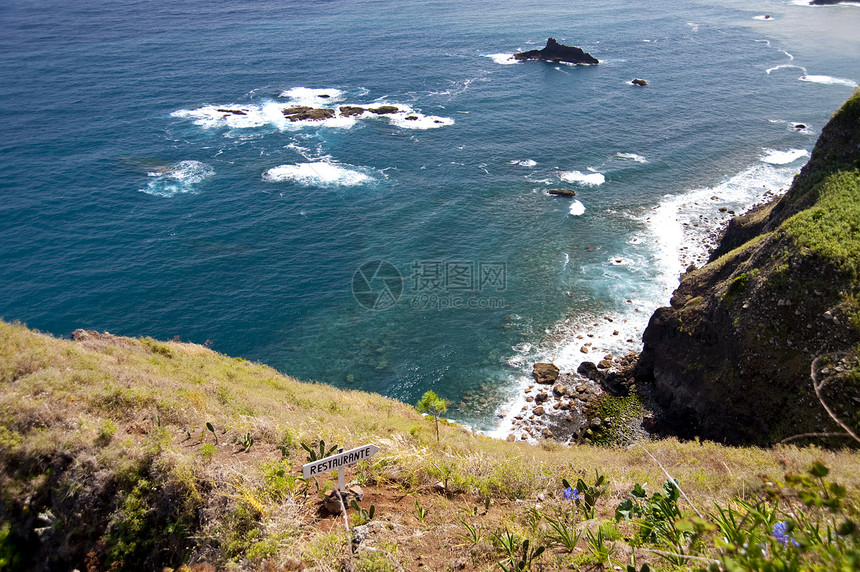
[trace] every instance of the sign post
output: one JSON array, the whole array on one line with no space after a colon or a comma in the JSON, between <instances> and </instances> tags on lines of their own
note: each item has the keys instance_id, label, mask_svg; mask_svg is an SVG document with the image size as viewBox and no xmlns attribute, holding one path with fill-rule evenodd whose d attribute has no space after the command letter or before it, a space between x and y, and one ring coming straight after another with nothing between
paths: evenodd
<instances>
[{"instance_id":1,"label":"sign post","mask_svg":"<svg viewBox=\"0 0 860 572\"><path fill-rule=\"evenodd\" d=\"M368 459L375 455L381 449L373 444L368 444L345 452L341 447L335 455L303 465L303 475L306 480L324 473L336 470L338 471L338 491L341 493L345 492L345 469L346 467Z\"/></svg>"}]
</instances>

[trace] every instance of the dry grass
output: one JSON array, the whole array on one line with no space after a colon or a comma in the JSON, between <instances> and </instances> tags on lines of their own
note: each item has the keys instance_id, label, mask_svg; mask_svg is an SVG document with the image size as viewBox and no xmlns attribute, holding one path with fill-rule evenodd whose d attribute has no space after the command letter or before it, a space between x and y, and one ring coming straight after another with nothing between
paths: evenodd
<instances>
[{"instance_id":1,"label":"dry grass","mask_svg":"<svg viewBox=\"0 0 860 572\"><path fill-rule=\"evenodd\" d=\"M376 516L354 564L359 569L416 569L448 569L453 563L468 569L494 569L499 555L488 539L491 531L509 530L536 537L528 522L529 508L561 506L561 477L593 479L596 469L607 477L611 486L596 508L598 521L611 519L616 505L638 482L655 491L666 479L661 469L640 446L628 450L503 442L476 435L454 424L441 424L441 442L436 445L433 424L407 405L376 395L299 382L268 367L224 356L199 345L92 334L77 342L49 337L19 325L0 322L0 487L3 505L0 520L11 522L22 536L40 525L30 516L50 508L56 524L42 538L43 550L56 548L74 538L63 565L83 567L87 558L99 567L172 566L209 562L221 567L293 569L298 559L306 568L339 569L346 558L343 523L320 510L320 491L335 484L333 478L306 485L298 478L307 453L299 445L323 440L351 447L374 442L383 451L349 473L368 493L362 506L376 505ZM832 478L848 486L853 510L857 512L860 460L856 452L785 446L769 449L724 447L717 444L663 440L643 445L675 478L700 511L736 496L743 498L761 489L764 474L773 481L789 470L800 471L819 458L832 469ZM586 555L551 549L541 560L550 568L584 563ZM481 545L465 546L462 539L464 512L487 533ZM43 558L37 545L22 548L21 558ZM428 512L424 523L417 518L416 502Z\"/></svg>"}]
</instances>

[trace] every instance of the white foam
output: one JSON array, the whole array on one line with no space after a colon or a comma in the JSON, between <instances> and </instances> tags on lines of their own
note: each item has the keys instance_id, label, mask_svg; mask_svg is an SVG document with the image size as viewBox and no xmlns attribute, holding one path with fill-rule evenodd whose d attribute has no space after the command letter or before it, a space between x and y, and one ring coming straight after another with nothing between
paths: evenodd
<instances>
[{"instance_id":1,"label":"white foam","mask_svg":"<svg viewBox=\"0 0 860 572\"><path fill-rule=\"evenodd\" d=\"M858 88L858 83L854 80L839 78L823 75L804 75L799 78L801 81L829 85L841 85L854 88Z\"/></svg>"},{"instance_id":2,"label":"white foam","mask_svg":"<svg viewBox=\"0 0 860 572\"><path fill-rule=\"evenodd\" d=\"M265 181L276 182L290 181L306 186L328 187L353 186L365 184L374 181L372 177L358 170L326 161L317 161L313 162L282 165L274 167L266 171L262 177Z\"/></svg>"},{"instance_id":3,"label":"white foam","mask_svg":"<svg viewBox=\"0 0 860 572\"><path fill-rule=\"evenodd\" d=\"M439 128L452 125L456 122L451 118L429 115L426 116L422 114L409 111L390 115L389 120L391 124L401 128L422 130Z\"/></svg>"},{"instance_id":4,"label":"white foam","mask_svg":"<svg viewBox=\"0 0 860 572\"><path fill-rule=\"evenodd\" d=\"M753 19L757 20L766 21L771 21L775 19L771 16L765 15L758 15L753 17Z\"/></svg>"},{"instance_id":5,"label":"white foam","mask_svg":"<svg viewBox=\"0 0 860 572\"><path fill-rule=\"evenodd\" d=\"M341 101L344 94L340 89L314 89L303 87L297 87L283 91L279 97L288 98L293 103L297 105L303 105L314 106Z\"/></svg>"},{"instance_id":6,"label":"white foam","mask_svg":"<svg viewBox=\"0 0 860 572\"><path fill-rule=\"evenodd\" d=\"M691 28L692 32L697 33L699 30L699 24L697 23L688 22L687 25Z\"/></svg>"},{"instance_id":7,"label":"white foam","mask_svg":"<svg viewBox=\"0 0 860 572\"><path fill-rule=\"evenodd\" d=\"M806 69L805 67L793 64L783 64L776 66L772 67L765 70L766 74L770 75L774 71L781 69L794 68L802 70L805 75Z\"/></svg>"},{"instance_id":8,"label":"white foam","mask_svg":"<svg viewBox=\"0 0 860 572\"><path fill-rule=\"evenodd\" d=\"M180 118L191 119L193 123L204 128L224 127L237 128L250 128L262 126L269 122L259 106L234 105L220 106L204 106L197 109L189 110L184 109L173 112L171 116ZM230 111L218 111L220 110L234 110L241 113L234 113Z\"/></svg>"},{"instance_id":9,"label":"white foam","mask_svg":"<svg viewBox=\"0 0 860 572\"><path fill-rule=\"evenodd\" d=\"M170 197L184 193L195 192L198 185L216 173L214 169L208 164L193 160L184 160L176 163L168 167L147 173L148 176L154 178L140 191L157 196Z\"/></svg>"},{"instance_id":10,"label":"white foam","mask_svg":"<svg viewBox=\"0 0 860 572\"><path fill-rule=\"evenodd\" d=\"M510 163L512 165L517 165L525 167L533 167L537 165L537 162L531 159L524 160L511 160Z\"/></svg>"},{"instance_id":11,"label":"white foam","mask_svg":"<svg viewBox=\"0 0 860 572\"><path fill-rule=\"evenodd\" d=\"M569 209L569 214L576 216L580 216L585 213L585 208L583 204L578 200L574 199Z\"/></svg>"},{"instance_id":12,"label":"white foam","mask_svg":"<svg viewBox=\"0 0 860 572\"><path fill-rule=\"evenodd\" d=\"M250 129L270 125L282 131L292 129L301 129L311 127L322 127L348 129L354 126L358 120L383 119L400 128L421 130L438 128L452 125L455 121L451 118L424 114L415 111L407 105L378 102L372 106L356 105L367 110L359 114L347 116L341 115L340 106L325 105L341 93L337 90L310 90L306 87L284 92L295 99L288 103L269 101L256 105L205 106L191 110L184 109L173 112L171 116L193 120L194 124L207 128ZM298 106L308 106L324 109L330 109L335 112L332 117L316 120L311 119L294 121L284 115L284 110ZM376 114L369 110L382 105L390 105L397 108L398 112L387 114ZM331 99L319 99L319 94L331 94ZM320 101L309 101L314 98Z\"/></svg>"},{"instance_id":13,"label":"white foam","mask_svg":"<svg viewBox=\"0 0 860 572\"><path fill-rule=\"evenodd\" d=\"M599 186L605 182L605 176L601 173L597 172L585 173L575 170L560 173L559 178L566 182L575 183L592 186Z\"/></svg>"},{"instance_id":14,"label":"white foam","mask_svg":"<svg viewBox=\"0 0 860 572\"><path fill-rule=\"evenodd\" d=\"M660 273L663 290L661 298L666 301L678 283L678 277L689 264L701 265L707 260L709 248L715 247L713 229L722 221L727 221L733 211L739 212L746 209L768 193L778 195L791 184L796 168L789 165L790 161L783 164L760 162L712 187L697 189L675 196L667 196L650 214L648 225L653 236L648 240L649 244L655 244L655 261ZM794 150L804 154L803 150Z\"/></svg>"},{"instance_id":15,"label":"white foam","mask_svg":"<svg viewBox=\"0 0 860 572\"><path fill-rule=\"evenodd\" d=\"M490 58L496 63L502 65L510 65L515 64L520 62L514 58L514 54L510 53L499 53L495 54L489 54L484 56Z\"/></svg>"},{"instance_id":16,"label":"white foam","mask_svg":"<svg viewBox=\"0 0 860 572\"><path fill-rule=\"evenodd\" d=\"M615 154L619 158L632 160L636 162L644 164L644 163L648 163L647 159L640 155L633 153L621 153L619 152Z\"/></svg>"},{"instance_id":17,"label":"white foam","mask_svg":"<svg viewBox=\"0 0 860 572\"><path fill-rule=\"evenodd\" d=\"M804 149L791 149L787 151L781 151L772 149L762 148L766 155L760 159L764 162L775 165L786 165L802 158L808 158L810 155L808 151Z\"/></svg>"}]
</instances>

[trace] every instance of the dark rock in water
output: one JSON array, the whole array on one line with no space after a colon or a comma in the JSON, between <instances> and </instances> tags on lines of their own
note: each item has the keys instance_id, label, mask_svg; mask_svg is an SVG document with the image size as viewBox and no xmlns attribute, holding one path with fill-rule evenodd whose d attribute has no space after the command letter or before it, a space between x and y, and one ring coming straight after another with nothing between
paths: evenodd
<instances>
[{"instance_id":1,"label":"dark rock in water","mask_svg":"<svg viewBox=\"0 0 860 572\"><path fill-rule=\"evenodd\" d=\"M334 117L335 111L331 109L314 108L305 106L297 106L283 109L282 113L289 118L291 122L306 120L314 120L312 121L322 120Z\"/></svg>"},{"instance_id":2,"label":"dark rock in water","mask_svg":"<svg viewBox=\"0 0 860 572\"><path fill-rule=\"evenodd\" d=\"M558 379L559 373L559 368L551 363L543 363L539 362L534 364L533 375L537 382L543 384L552 384Z\"/></svg>"},{"instance_id":3,"label":"dark rock in water","mask_svg":"<svg viewBox=\"0 0 860 572\"><path fill-rule=\"evenodd\" d=\"M347 117L363 114L367 109L357 106L342 106L339 108L342 116Z\"/></svg>"},{"instance_id":4,"label":"dark rock in water","mask_svg":"<svg viewBox=\"0 0 860 572\"><path fill-rule=\"evenodd\" d=\"M570 189L551 189L546 192L550 195L559 196L572 197L576 195L575 191Z\"/></svg>"},{"instance_id":5,"label":"dark rock in water","mask_svg":"<svg viewBox=\"0 0 860 572\"><path fill-rule=\"evenodd\" d=\"M598 60L578 47L568 46L560 44L553 38L549 38L545 47L540 50L532 50L514 54L514 58L521 61L530 60L540 60L554 62L564 62L576 64L585 64L590 65L599 64Z\"/></svg>"},{"instance_id":6,"label":"dark rock in water","mask_svg":"<svg viewBox=\"0 0 860 572\"><path fill-rule=\"evenodd\" d=\"M643 79L636 78L631 81L632 85L643 87L648 85L647 81Z\"/></svg>"},{"instance_id":7,"label":"dark rock in water","mask_svg":"<svg viewBox=\"0 0 860 572\"><path fill-rule=\"evenodd\" d=\"M385 105L375 108L368 109L373 113L378 115L398 113L400 110L397 106Z\"/></svg>"},{"instance_id":8,"label":"dark rock in water","mask_svg":"<svg viewBox=\"0 0 860 572\"><path fill-rule=\"evenodd\" d=\"M228 114L238 115L242 116L247 115L247 112L243 110L239 109L235 109L219 108L220 109L216 109L216 111L224 113L230 113Z\"/></svg>"},{"instance_id":9,"label":"dark rock in water","mask_svg":"<svg viewBox=\"0 0 860 572\"><path fill-rule=\"evenodd\" d=\"M804 124L800 123L794 125L794 128L800 130L805 129L808 127Z\"/></svg>"},{"instance_id":10,"label":"dark rock in water","mask_svg":"<svg viewBox=\"0 0 860 572\"><path fill-rule=\"evenodd\" d=\"M405 117L405 120L411 121L415 121L419 119L417 118L419 117L412 115Z\"/></svg>"},{"instance_id":11,"label":"dark rock in water","mask_svg":"<svg viewBox=\"0 0 860 572\"><path fill-rule=\"evenodd\" d=\"M808 5L833 5L845 3L856 4L860 4L860 0L811 0Z\"/></svg>"}]
</instances>

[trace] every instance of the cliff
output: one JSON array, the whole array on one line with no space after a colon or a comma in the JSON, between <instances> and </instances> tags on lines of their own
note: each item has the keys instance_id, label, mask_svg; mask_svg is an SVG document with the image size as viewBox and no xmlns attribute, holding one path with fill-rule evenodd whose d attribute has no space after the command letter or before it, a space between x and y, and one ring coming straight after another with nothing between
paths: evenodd
<instances>
[{"instance_id":1,"label":"cliff","mask_svg":"<svg viewBox=\"0 0 860 572\"><path fill-rule=\"evenodd\" d=\"M771 444L799 434L843 432L824 411L812 384L812 375L822 383L822 400L855 431L860 424L860 366L860 179L860 92L856 92L827 123L808 161L784 197L733 220L708 264L685 274L668 307L657 309L643 335L642 377L652 382L655 397L665 411L664 423L681 436L699 436L728 443Z\"/></svg>"}]
</instances>

